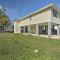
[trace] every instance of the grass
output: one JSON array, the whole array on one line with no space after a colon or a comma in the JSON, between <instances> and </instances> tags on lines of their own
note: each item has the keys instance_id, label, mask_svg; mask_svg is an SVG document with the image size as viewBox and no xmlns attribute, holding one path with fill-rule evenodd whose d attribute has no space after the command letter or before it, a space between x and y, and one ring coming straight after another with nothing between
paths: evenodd
<instances>
[{"instance_id":1,"label":"grass","mask_svg":"<svg viewBox=\"0 0 60 60\"><path fill-rule=\"evenodd\" d=\"M35 36L27 35L20 34L6 33L0 33L0 60L60 60L60 40L56 40L52 39L43 38ZM38 52L39 53L34 53L34 49L35 51L37 48Z\"/></svg>"}]
</instances>

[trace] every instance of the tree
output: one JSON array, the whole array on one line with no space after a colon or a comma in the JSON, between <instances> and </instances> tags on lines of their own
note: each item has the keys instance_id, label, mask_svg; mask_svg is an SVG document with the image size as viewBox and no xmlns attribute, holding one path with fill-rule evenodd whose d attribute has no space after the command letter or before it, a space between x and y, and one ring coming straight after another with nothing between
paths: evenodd
<instances>
[{"instance_id":1,"label":"tree","mask_svg":"<svg viewBox=\"0 0 60 60\"><path fill-rule=\"evenodd\" d=\"M0 31L5 31L7 28L9 19L5 12L6 12L6 9L4 7L0 6Z\"/></svg>"},{"instance_id":2,"label":"tree","mask_svg":"<svg viewBox=\"0 0 60 60\"><path fill-rule=\"evenodd\" d=\"M4 26L8 24L8 21L9 19L5 12L6 10L6 9L2 7L1 9L0 7L0 25L3 25Z\"/></svg>"}]
</instances>

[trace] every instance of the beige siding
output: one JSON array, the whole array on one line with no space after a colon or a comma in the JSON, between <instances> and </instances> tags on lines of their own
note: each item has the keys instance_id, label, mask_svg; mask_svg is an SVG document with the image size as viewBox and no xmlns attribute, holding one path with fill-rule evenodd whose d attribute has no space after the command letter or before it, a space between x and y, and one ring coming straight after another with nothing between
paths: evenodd
<instances>
[{"instance_id":1,"label":"beige siding","mask_svg":"<svg viewBox=\"0 0 60 60\"><path fill-rule=\"evenodd\" d=\"M31 24L43 23L46 22L50 21L51 15L51 10L47 10L49 11L46 10L44 12L43 10L40 14L33 16L32 17Z\"/></svg>"},{"instance_id":2,"label":"beige siding","mask_svg":"<svg viewBox=\"0 0 60 60\"><path fill-rule=\"evenodd\" d=\"M14 22L14 33L20 33L20 22Z\"/></svg>"},{"instance_id":3,"label":"beige siding","mask_svg":"<svg viewBox=\"0 0 60 60\"><path fill-rule=\"evenodd\" d=\"M58 24L60 24L60 13L57 12L57 18L53 16L53 9L51 9L51 22Z\"/></svg>"},{"instance_id":4,"label":"beige siding","mask_svg":"<svg viewBox=\"0 0 60 60\"><path fill-rule=\"evenodd\" d=\"M60 24L60 19L52 16L51 18L51 22L58 24Z\"/></svg>"},{"instance_id":5,"label":"beige siding","mask_svg":"<svg viewBox=\"0 0 60 60\"><path fill-rule=\"evenodd\" d=\"M42 23L50 21L51 15L51 10L50 9L46 9L46 10L41 11L38 13L31 16L31 20L30 21L30 17L26 18L20 22L20 26L29 25L33 24Z\"/></svg>"},{"instance_id":6,"label":"beige siding","mask_svg":"<svg viewBox=\"0 0 60 60\"><path fill-rule=\"evenodd\" d=\"M28 18L24 19L24 20L20 22L20 26L29 25L30 25L30 18Z\"/></svg>"}]
</instances>

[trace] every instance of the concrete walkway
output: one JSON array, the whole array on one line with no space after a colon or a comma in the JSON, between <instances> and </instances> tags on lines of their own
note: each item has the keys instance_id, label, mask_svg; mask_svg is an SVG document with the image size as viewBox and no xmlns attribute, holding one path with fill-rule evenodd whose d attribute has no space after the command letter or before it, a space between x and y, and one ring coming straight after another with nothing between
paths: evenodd
<instances>
[{"instance_id":1,"label":"concrete walkway","mask_svg":"<svg viewBox=\"0 0 60 60\"><path fill-rule=\"evenodd\" d=\"M59 36L55 35L51 35L51 37L50 37L47 35L37 35L35 34L23 33L25 35L30 35L42 37L47 38L58 39L60 39L60 34Z\"/></svg>"}]
</instances>

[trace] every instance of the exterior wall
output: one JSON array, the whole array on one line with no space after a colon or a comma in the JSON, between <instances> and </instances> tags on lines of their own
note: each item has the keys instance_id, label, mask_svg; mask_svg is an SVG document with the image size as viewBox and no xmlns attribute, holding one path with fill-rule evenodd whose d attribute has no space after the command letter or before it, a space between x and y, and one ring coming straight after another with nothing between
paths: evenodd
<instances>
[{"instance_id":1,"label":"exterior wall","mask_svg":"<svg viewBox=\"0 0 60 60\"><path fill-rule=\"evenodd\" d=\"M20 26L29 25L30 25L30 18L29 17L25 19L24 19L20 22Z\"/></svg>"},{"instance_id":2,"label":"exterior wall","mask_svg":"<svg viewBox=\"0 0 60 60\"><path fill-rule=\"evenodd\" d=\"M53 16L53 9L51 9L51 22L58 24L60 24L60 13L57 13L57 18ZM57 10L57 12L58 12L58 11Z\"/></svg>"},{"instance_id":3,"label":"exterior wall","mask_svg":"<svg viewBox=\"0 0 60 60\"><path fill-rule=\"evenodd\" d=\"M14 33L20 33L20 22L16 22L15 20L14 25Z\"/></svg>"},{"instance_id":4,"label":"exterior wall","mask_svg":"<svg viewBox=\"0 0 60 60\"><path fill-rule=\"evenodd\" d=\"M60 19L55 17L51 17L51 22L58 24L60 24Z\"/></svg>"},{"instance_id":5,"label":"exterior wall","mask_svg":"<svg viewBox=\"0 0 60 60\"><path fill-rule=\"evenodd\" d=\"M40 12L35 14L31 16L31 20L30 21L30 17L26 18L20 22L20 26L29 25L33 24L42 23L50 21L51 15L51 9L46 9L42 11L40 11Z\"/></svg>"},{"instance_id":6,"label":"exterior wall","mask_svg":"<svg viewBox=\"0 0 60 60\"><path fill-rule=\"evenodd\" d=\"M49 9L47 9L42 11L36 15L32 16L31 20L31 24L33 24L44 23L50 21L51 15L51 10Z\"/></svg>"}]
</instances>

